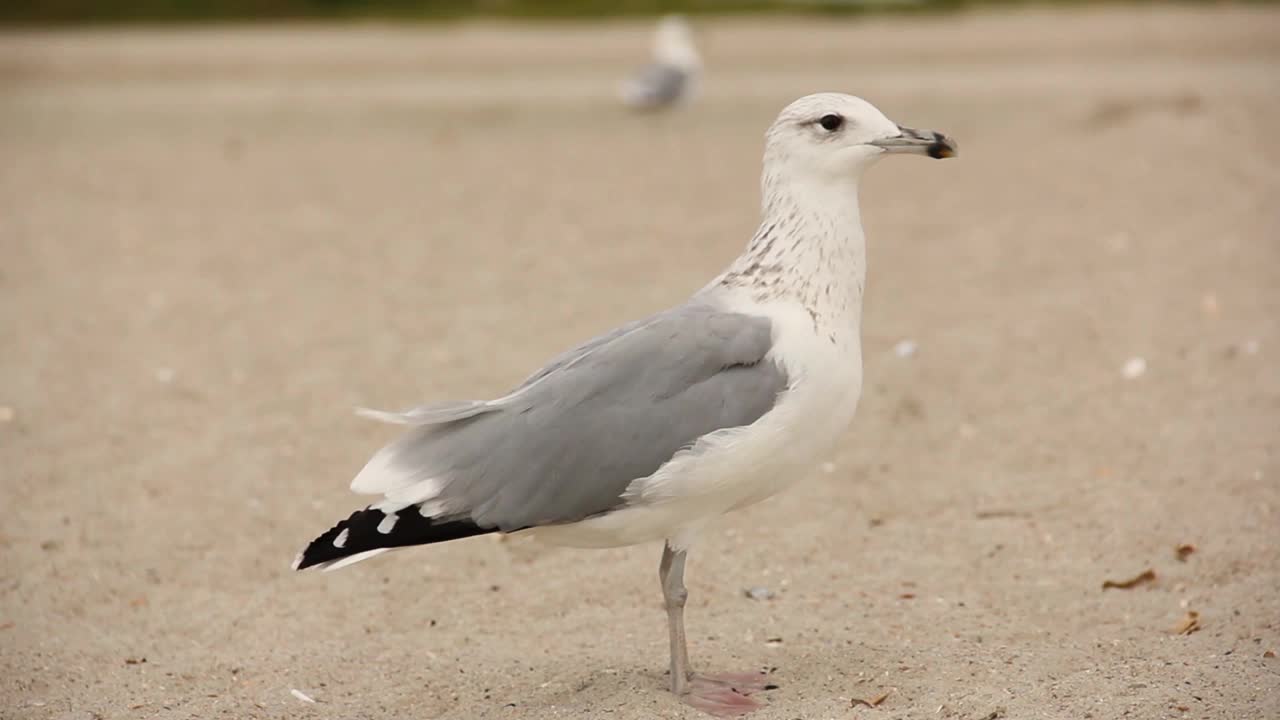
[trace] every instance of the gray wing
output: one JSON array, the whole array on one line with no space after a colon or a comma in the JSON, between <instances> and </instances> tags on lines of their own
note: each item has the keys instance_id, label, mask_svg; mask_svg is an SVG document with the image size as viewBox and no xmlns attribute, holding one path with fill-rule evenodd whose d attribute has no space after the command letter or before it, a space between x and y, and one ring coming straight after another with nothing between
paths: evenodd
<instances>
[{"instance_id":1,"label":"gray wing","mask_svg":"<svg viewBox=\"0 0 1280 720\"><path fill-rule=\"evenodd\" d=\"M658 107L672 104L681 99L686 90L690 80L689 72L671 65L653 64L643 67L636 76L629 81L624 89L624 98L628 104L639 107Z\"/></svg>"},{"instance_id":2,"label":"gray wing","mask_svg":"<svg viewBox=\"0 0 1280 720\"><path fill-rule=\"evenodd\" d=\"M389 512L420 503L423 516L467 518L481 527L508 531L540 525L573 522L617 508L629 483L652 474L678 452L713 431L752 424L771 409L788 382L783 370L765 356L771 347L771 325L768 319L728 312L705 305L686 305L623 327L563 354L505 398L485 403L456 403L441 407L459 410L461 418L418 426L374 457L352 486L358 491L384 493L387 500L374 506Z\"/></svg>"},{"instance_id":3,"label":"gray wing","mask_svg":"<svg viewBox=\"0 0 1280 720\"><path fill-rule=\"evenodd\" d=\"M601 347L636 329L653 322L663 316L659 315L626 324L599 336L554 358L545 366L537 371L518 386L515 394L541 379L576 362ZM448 405L458 405L463 403L448 403Z\"/></svg>"}]
</instances>

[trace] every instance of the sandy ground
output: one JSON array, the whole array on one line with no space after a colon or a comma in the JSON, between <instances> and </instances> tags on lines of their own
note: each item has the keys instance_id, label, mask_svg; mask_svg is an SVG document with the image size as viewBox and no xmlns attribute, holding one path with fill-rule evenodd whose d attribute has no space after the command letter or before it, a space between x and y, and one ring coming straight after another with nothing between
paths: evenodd
<instances>
[{"instance_id":1,"label":"sandy ground","mask_svg":"<svg viewBox=\"0 0 1280 720\"><path fill-rule=\"evenodd\" d=\"M561 348L685 297L739 250L754 227L761 132L784 103L808 91L838 89L866 95L902 123L945 130L960 139L962 158L944 164L912 158L881 164L863 190L872 261L865 317L866 389L857 421L839 452L789 493L722 520L691 555L689 624L695 664L710 670L770 669L779 685L758 718L1280 718L1280 597L1280 83L1280 10L1220 7L985 15L866 21L729 21L701 26L711 72L703 101L682 114L636 119L614 107L613 86L648 42L641 26L398 28L378 26L0 34L0 716L7 718L694 718L665 692L666 641L653 545L614 551L551 551L487 537L387 556L336 574L292 574L287 567L298 547L355 506L346 483L391 430L353 417L350 407L497 395ZM1157 580L1129 591L1100 588L1150 568ZM1174 634L1188 610L1200 613L1197 633ZM1146 358L1146 375L1124 379L1129 358ZM760 602L742 594L756 585L776 594ZM906 359L892 350L903 339L919 345ZM890 692L877 709L850 706Z\"/></svg>"}]
</instances>

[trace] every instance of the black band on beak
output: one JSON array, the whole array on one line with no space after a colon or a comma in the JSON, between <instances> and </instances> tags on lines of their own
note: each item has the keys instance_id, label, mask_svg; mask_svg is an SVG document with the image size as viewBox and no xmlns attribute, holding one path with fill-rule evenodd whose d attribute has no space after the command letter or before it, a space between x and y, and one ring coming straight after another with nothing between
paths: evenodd
<instances>
[{"instance_id":1,"label":"black band on beak","mask_svg":"<svg viewBox=\"0 0 1280 720\"><path fill-rule=\"evenodd\" d=\"M957 156L958 148L954 140L938 132L929 130L920 130L899 126L900 135L875 141L869 143L888 152L923 154L936 159L942 159Z\"/></svg>"}]
</instances>

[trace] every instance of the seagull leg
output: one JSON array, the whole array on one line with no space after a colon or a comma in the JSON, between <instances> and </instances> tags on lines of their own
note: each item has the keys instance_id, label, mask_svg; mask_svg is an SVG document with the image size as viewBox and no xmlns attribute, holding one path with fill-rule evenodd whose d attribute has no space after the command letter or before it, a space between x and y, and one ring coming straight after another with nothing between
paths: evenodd
<instances>
[{"instance_id":1,"label":"seagull leg","mask_svg":"<svg viewBox=\"0 0 1280 720\"><path fill-rule=\"evenodd\" d=\"M687 693L691 674L689 666L683 616L683 612L687 597L687 590L683 581L683 575L686 556L686 551L674 551L669 544L665 544L659 570L659 575L663 591L668 621L670 644L670 671L672 692L679 696Z\"/></svg>"},{"instance_id":2,"label":"seagull leg","mask_svg":"<svg viewBox=\"0 0 1280 720\"><path fill-rule=\"evenodd\" d=\"M748 696L753 692L769 688L765 675L761 673L748 673L713 675L694 674L689 667L683 612L687 598L687 591L683 579L686 551L676 551L667 543L660 563L659 572L668 618L670 645L671 692L693 707L716 717L733 717L743 715L760 708L763 704Z\"/></svg>"}]
</instances>

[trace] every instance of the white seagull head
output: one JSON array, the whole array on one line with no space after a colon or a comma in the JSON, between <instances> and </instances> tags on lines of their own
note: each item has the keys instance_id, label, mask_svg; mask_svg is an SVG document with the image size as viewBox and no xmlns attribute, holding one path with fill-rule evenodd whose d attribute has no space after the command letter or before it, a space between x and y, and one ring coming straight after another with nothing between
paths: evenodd
<instances>
[{"instance_id":1,"label":"white seagull head","mask_svg":"<svg viewBox=\"0 0 1280 720\"><path fill-rule=\"evenodd\" d=\"M802 97L784 108L766 134L766 167L799 179L818 181L857 180L866 169L882 156L891 153L913 153L940 159L956 156L957 147L953 140L938 132L903 127L888 119L880 110L861 98L840 93L821 93Z\"/></svg>"},{"instance_id":2,"label":"white seagull head","mask_svg":"<svg viewBox=\"0 0 1280 720\"><path fill-rule=\"evenodd\" d=\"M692 72L701 68L701 60L694 43L692 31L684 17L679 15L668 15L661 18L654 36L653 53L654 60L659 63L681 69L686 72Z\"/></svg>"}]
</instances>

